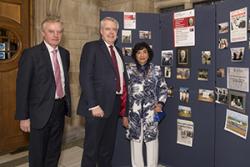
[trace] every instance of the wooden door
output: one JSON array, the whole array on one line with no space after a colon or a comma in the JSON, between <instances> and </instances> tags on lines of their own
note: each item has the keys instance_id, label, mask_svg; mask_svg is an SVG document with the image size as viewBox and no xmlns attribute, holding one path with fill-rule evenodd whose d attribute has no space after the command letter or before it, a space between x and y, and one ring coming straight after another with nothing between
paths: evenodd
<instances>
[{"instance_id":1,"label":"wooden door","mask_svg":"<svg viewBox=\"0 0 250 167\"><path fill-rule=\"evenodd\" d=\"M19 130L19 121L15 121L16 103L16 78L18 67L18 62L20 58L22 52L24 48L29 47L30 43L30 22L29 24L30 16L30 0L0 0L0 153L4 153L16 150L18 148L28 145L28 136Z\"/></svg>"}]
</instances>

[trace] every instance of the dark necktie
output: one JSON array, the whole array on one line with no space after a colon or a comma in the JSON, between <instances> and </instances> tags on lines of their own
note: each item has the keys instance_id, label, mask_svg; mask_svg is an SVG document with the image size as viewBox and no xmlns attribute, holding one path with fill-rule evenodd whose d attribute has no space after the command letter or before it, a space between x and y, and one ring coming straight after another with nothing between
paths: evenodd
<instances>
[{"instance_id":1,"label":"dark necktie","mask_svg":"<svg viewBox=\"0 0 250 167\"><path fill-rule=\"evenodd\" d=\"M120 83L120 77L118 68L118 64L116 58L114 50L112 45L109 46L110 49L112 61L115 71L116 75L116 91L119 92L120 92L121 88Z\"/></svg>"},{"instance_id":2,"label":"dark necktie","mask_svg":"<svg viewBox=\"0 0 250 167\"><path fill-rule=\"evenodd\" d=\"M53 54L53 58L54 70L54 74L56 85L56 95L59 97L57 98L62 98L63 96L63 90L61 80L61 73L60 68L57 57L57 50L53 50L52 52Z\"/></svg>"}]
</instances>

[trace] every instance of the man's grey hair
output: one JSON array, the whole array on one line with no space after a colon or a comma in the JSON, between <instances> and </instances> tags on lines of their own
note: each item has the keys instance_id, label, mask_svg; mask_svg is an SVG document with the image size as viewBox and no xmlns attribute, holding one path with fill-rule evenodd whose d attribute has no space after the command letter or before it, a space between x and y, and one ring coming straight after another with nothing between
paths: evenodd
<instances>
[{"instance_id":1,"label":"man's grey hair","mask_svg":"<svg viewBox=\"0 0 250 167\"><path fill-rule=\"evenodd\" d=\"M119 22L115 19L111 17L106 17L102 19L100 25L100 29L102 29L104 25L104 22L107 20L111 21L115 23L117 27L117 31L119 28Z\"/></svg>"},{"instance_id":2,"label":"man's grey hair","mask_svg":"<svg viewBox=\"0 0 250 167\"><path fill-rule=\"evenodd\" d=\"M59 19L61 18L54 16L47 16L49 17L45 18L41 24L41 31L45 31L44 30L46 23L60 23L62 27L62 32L64 28L63 26L63 22Z\"/></svg>"}]
</instances>

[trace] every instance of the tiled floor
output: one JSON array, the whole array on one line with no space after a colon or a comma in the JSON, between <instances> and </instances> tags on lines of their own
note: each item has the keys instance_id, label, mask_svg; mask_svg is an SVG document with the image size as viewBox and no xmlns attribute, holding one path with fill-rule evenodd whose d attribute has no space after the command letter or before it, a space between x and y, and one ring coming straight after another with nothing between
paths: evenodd
<instances>
[{"instance_id":1,"label":"tiled floor","mask_svg":"<svg viewBox=\"0 0 250 167\"><path fill-rule=\"evenodd\" d=\"M81 160L82 156L83 149L82 148L82 141L77 141L72 143L64 145L61 155L59 163L59 167L80 167ZM0 157L0 167L28 167L28 151L24 151L19 153L13 154L8 154L1 156ZM160 165L157 167L165 167L161 165Z\"/></svg>"}]
</instances>

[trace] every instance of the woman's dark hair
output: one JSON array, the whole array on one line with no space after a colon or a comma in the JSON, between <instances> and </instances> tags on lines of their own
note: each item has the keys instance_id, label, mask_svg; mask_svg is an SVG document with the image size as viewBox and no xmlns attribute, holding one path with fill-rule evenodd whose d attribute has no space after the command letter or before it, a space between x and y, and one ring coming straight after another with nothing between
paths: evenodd
<instances>
[{"instance_id":1,"label":"woman's dark hair","mask_svg":"<svg viewBox=\"0 0 250 167\"><path fill-rule=\"evenodd\" d=\"M136 61L134 62L138 63L136 58L136 54L138 51L143 49L146 48L148 52L149 58L147 62L148 63L152 60L154 55L153 56L153 51L150 47L146 42L138 42L140 43L136 43L132 50L132 58Z\"/></svg>"}]
</instances>

